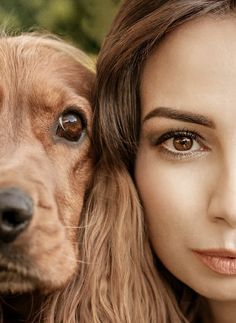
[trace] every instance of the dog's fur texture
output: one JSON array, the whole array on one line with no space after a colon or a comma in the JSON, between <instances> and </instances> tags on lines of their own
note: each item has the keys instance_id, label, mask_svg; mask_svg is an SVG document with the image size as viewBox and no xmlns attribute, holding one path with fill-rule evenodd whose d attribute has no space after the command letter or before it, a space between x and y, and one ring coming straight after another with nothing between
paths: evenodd
<instances>
[{"instance_id":1,"label":"dog's fur texture","mask_svg":"<svg viewBox=\"0 0 236 323\"><path fill-rule=\"evenodd\" d=\"M19 189L33 200L33 215L28 227L11 242L0 241L0 291L1 315L0 322L6 323L15 322L52 322L59 323L68 321L54 319L54 315L47 316L47 311L54 313L50 306L55 306L60 293L69 288L69 284L77 278L80 259L78 239L79 231L79 221L85 193L92 174L92 159L89 135L91 128L91 90L94 77L93 68L88 66L86 55L73 47L53 37L30 34L16 36L3 36L0 40L0 190L10 188ZM67 140L58 129L64 111L74 114L79 118L83 116L81 135L77 141ZM50 295L53 305L49 305L46 295ZM59 307L63 312L63 301Z\"/></svg>"}]
</instances>

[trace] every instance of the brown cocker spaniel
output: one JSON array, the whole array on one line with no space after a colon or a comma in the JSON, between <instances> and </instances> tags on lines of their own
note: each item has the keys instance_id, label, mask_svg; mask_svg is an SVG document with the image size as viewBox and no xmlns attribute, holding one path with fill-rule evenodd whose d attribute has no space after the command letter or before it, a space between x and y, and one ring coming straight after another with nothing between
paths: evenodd
<instances>
[{"instance_id":1,"label":"brown cocker spaniel","mask_svg":"<svg viewBox=\"0 0 236 323\"><path fill-rule=\"evenodd\" d=\"M2 36L0 40L0 291L1 315L0 322L8 323L13 322L44 322L67 323L66 318L58 322L54 318L54 308L61 292L65 290L77 274L80 261L78 238L79 232L79 221L82 208L84 195L92 173L92 163L90 142L91 120L91 90L94 77L93 69L88 64L87 57L79 50L53 37L30 34L24 34L16 37Z\"/></svg>"}]
</instances>

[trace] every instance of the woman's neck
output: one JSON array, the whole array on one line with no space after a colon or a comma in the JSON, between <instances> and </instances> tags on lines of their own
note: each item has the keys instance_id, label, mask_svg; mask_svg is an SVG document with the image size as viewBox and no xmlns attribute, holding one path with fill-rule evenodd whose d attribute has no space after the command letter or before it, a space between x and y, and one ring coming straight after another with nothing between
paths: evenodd
<instances>
[{"instance_id":1,"label":"woman's neck","mask_svg":"<svg viewBox=\"0 0 236 323\"><path fill-rule=\"evenodd\" d=\"M205 309L207 306L206 312L204 308L204 312L206 313L206 318L204 318L204 323L235 323L236 311L236 301L222 301L210 300L206 300L205 303L206 304Z\"/></svg>"}]
</instances>

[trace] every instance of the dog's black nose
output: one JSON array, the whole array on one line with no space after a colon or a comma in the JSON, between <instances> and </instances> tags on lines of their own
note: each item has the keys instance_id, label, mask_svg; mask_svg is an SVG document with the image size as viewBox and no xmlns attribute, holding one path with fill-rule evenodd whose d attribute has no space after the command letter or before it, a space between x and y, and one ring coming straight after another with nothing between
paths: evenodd
<instances>
[{"instance_id":1,"label":"dog's black nose","mask_svg":"<svg viewBox=\"0 0 236 323\"><path fill-rule=\"evenodd\" d=\"M33 215L33 203L31 198L24 192L17 188L12 187L8 188L0 189L0 241L7 243L14 241L21 232L25 230L29 223Z\"/></svg>"}]
</instances>

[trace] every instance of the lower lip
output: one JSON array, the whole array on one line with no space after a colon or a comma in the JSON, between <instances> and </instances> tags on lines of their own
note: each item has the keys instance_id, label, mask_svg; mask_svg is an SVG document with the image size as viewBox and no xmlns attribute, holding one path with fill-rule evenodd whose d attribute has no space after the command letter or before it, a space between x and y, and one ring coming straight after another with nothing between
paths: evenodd
<instances>
[{"instance_id":1,"label":"lower lip","mask_svg":"<svg viewBox=\"0 0 236 323\"><path fill-rule=\"evenodd\" d=\"M196 252L197 255L204 264L209 268L215 272L225 275L236 275L236 258L228 257L216 256L208 255Z\"/></svg>"}]
</instances>

